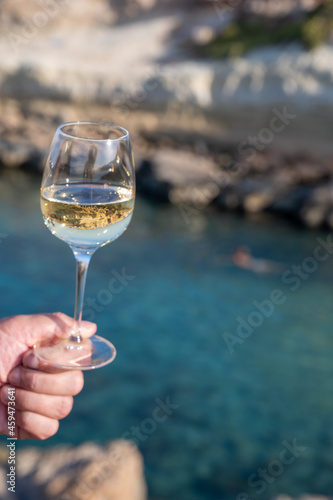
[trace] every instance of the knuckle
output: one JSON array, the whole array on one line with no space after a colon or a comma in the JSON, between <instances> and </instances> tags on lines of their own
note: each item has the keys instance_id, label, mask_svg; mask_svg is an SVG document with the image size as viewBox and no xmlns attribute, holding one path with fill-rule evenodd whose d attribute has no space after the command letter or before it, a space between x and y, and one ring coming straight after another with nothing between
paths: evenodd
<instances>
[{"instance_id":1,"label":"knuckle","mask_svg":"<svg viewBox=\"0 0 333 500\"><path fill-rule=\"evenodd\" d=\"M17 391L16 389L16 408L23 411L25 410L29 410L33 411L34 407L34 398L30 391L22 390L18 389Z\"/></svg>"},{"instance_id":2,"label":"knuckle","mask_svg":"<svg viewBox=\"0 0 333 500\"><path fill-rule=\"evenodd\" d=\"M59 320L65 323L66 324L68 323L69 319L69 318L65 313L61 312L55 312L57 313L53 313L53 317L54 316Z\"/></svg>"},{"instance_id":3,"label":"knuckle","mask_svg":"<svg viewBox=\"0 0 333 500\"><path fill-rule=\"evenodd\" d=\"M64 318L68 316L64 313L60 311L58 311L52 314L60 318Z\"/></svg>"},{"instance_id":4,"label":"knuckle","mask_svg":"<svg viewBox=\"0 0 333 500\"><path fill-rule=\"evenodd\" d=\"M71 397L62 397L60 403L58 410L58 414L57 417L58 419L62 419L68 416L68 415L71 411L73 407L73 398Z\"/></svg>"},{"instance_id":5,"label":"knuckle","mask_svg":"<svg viewBox=\"0 0 333 500\"><path fill-rule=\"evenodd\" d=\"M18 424L24 429L28 429L31 424L31 414L28 412L24 411L20 411L16 413Z\"/></svg>"},{"instance_id":6,"label":"knuckle","mask_svg":"<svg viewBox=\"0 0 333 500\"><path fill-rule=\"evenodd\" d=\"M33 371L23 370L23 372L21 376L22 386L23 384L24 388L28 389L34 392L38 392L39 383L40 375L37 371Z\"/></svg>"}]
</instances>

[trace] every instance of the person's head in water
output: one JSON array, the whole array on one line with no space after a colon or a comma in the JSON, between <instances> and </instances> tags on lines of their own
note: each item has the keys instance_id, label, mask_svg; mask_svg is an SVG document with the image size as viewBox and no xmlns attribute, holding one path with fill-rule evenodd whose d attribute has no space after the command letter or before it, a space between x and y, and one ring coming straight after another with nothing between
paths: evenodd
<instances>
[{"instance_id":1,"label":"person's head in water","mask_svg":"<svg viewBox=\"0 0 333 500\"><path fill-rule=\"evenodd\" d=\"M245 266L249 264L252 259L252 257L251 252L249 248L245 246L240 246L242 247L237 248L233 255L233 260L236 265L241 266Z\"/></svg>"}]
</instances>

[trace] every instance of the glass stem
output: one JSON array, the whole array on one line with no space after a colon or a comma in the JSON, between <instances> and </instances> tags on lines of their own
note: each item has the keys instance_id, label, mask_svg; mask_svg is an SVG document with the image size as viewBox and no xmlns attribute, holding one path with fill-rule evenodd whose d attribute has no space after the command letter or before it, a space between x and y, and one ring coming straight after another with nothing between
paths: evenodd
<instances>
[{"instance_id":1,"label":"glass stem","mask_svg":"<svg viewBox=\"0 0 333 500\"><path fill-rule=\"evenodd\" d=\"M72 342L78 343L82 342L81 331L81 325L84 295L87 273L88 268L92 254L90 253L81 253L75 249L72 248L75 257L76 263L76 292L75 301L74 320L74 324L70 340Z\"/></svg>"}]
</instances>

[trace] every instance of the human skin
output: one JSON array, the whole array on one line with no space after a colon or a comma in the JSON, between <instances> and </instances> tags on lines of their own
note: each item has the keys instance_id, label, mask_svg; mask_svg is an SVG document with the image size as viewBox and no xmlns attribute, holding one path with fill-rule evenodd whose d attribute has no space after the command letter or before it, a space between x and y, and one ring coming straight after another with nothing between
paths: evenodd
<instances>
[{"instance_id":1,"label":"human skin","mask_svg":"<svg viewBox=\"0 0 333 500\"><path fill-rule=\"evenodd\" d=\"M73 324L73 319L62 313L27 315L14 316L0 320L0 434L8 435L8 388L15 387L15 436L19 439L34 439L41 440L49 438L57 432L59 425L59 420L67 416L72 409L74 396L82 390L84 383L82 370L60 370L39 361L33 354L32 347L39 340L55 337L66 337ZM96 332L96 325L88 322L82 322L82 335L87 338Z\"/></svg>"}]
</instances>

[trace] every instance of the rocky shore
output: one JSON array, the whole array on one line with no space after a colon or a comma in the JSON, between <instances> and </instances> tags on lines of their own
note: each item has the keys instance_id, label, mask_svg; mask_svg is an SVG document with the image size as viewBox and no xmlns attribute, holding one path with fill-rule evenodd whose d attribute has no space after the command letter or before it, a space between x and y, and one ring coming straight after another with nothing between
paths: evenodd
<instances>
[{"instance_id":1,"label":"rocky shore","mask_svg":"<svg viewBox=\"0 0 333 500\"><path fill-rule=\"evenodd\" d=\"M15 498L19 500L69 500L147 500L147 489L143 473L143 464L142 457L135 445L127 441L114 441L103 447L88 442L77 447L63 446L57 446L50 449L31 447L18 450L15 484ZM6 448L0 448L0 499L5 500L12 498L13 493L8 491L6 480L7 471L5 466L8 454Z\"/></svg>"},{"instance_id":2,"label":"rocky shore","mask_svg":"<svg viewBox=\"0 0 333 500\"><path fill-rule=\"evenodd\" d=\"M186 221L211 205L224 210L251 213L269 212L298 222L308 227L333 227L333 174L331 138L333 93L332 46L328 43L310 51L297 42L283 46L260 47L240 57L219 60L198 57L192 47L203 45L242 14L260 17L302 16L321 2L306 0L297 3L291 0L259 2L253 0L246 2L212 2L136 0L110 4L107 0L96 0L93 9L89 0L84 0L78 5L62 0L20 5L8 0L3 2L1 47L3 56L0 71L0 168L20 168L40 174L54 129L60 122L82 119L92 119L119 123L130 130L136 154L139 192L155 200L179 205Z\"/></svg>"},{"instance_id":3,"label":"rocky shore","mask_svg":"<svg viewBox=\"0 0 333 500\"><path fill-rule=\"evenodd\" d=\"M155 117L141 111L131 114L132 133L137 163L137 183L139 192L155 201L175 204L179 206L186 221L190 222L198 213L203 213L210 204L222 211L237 211L249 214L267 212L298 222L310 228L321 227L333 228L333 162L330 157L298 152L291 153L286 150L270 147L259 141L253 146L222 141L205 129L199 133L187 128L186 124L170 127L166 121L158 126ZM91 119L100 119L102 109L90 105L80 110L72 104L43 101L20 102L13 100L2 101L2 116L0 120L0 166L4 169L18 168L41 174L53 133L60 122L82 116Z\"/></svg>"},{"instance_id":4,"label":"rocky shore","mask_svg":"<svg viewBox=\"0 0 333 500\"><path fill-rule=\"evenodd\" d=\"M134 444L127 441L120 440L107 443L103 447L90 441L76 447L66 445L59 445L51 448L27 447L17 451L16 462L14 496L12 491L8 491L7 476L7 466L8 450L5 445L0 447L0 500L8 500L12 498L19 500L142 500L148 500L148 492L144 476L142 456ZM324 496L304 494L296 500L333 500ZM289 495L281 494L274 500L294 500Z\"/></svg>"},{"instance_id":5,"label":"rocky shore","mask_svg":"<svg viewBox=\"0 0 333 500\"><path fill-rule=\"evenodd\" d=\"M246 159L235 152L223 150L219 154L208 157L196 152L160 149L150 160L142 162L138 175L138 187L143 193L153 198L178 204L182 209L184 217L189 220L212 203L223 211L236 211L248 214L266 212L287 218L310 228L321 227L333 228L333 168L332 161L301 154L293 155L276 151L257 153L252 159Z\"/></svg>"}]
</instances>

